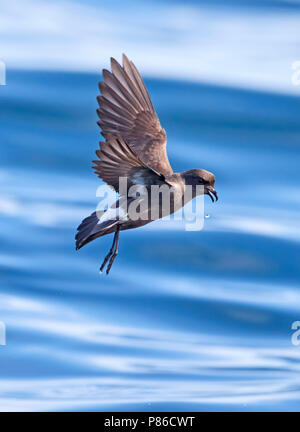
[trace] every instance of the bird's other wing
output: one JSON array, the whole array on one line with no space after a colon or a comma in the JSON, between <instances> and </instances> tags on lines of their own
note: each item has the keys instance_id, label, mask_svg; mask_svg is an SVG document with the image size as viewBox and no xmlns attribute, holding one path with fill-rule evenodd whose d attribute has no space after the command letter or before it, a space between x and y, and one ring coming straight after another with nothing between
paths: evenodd
<instances>
[{"instance_id":1,"label":"bird's other wing","mask_svg":"<svg viewBox=\"0 0 300 432\"><path fill-rule=\"evenodd\" d=\"M99 159L93 161L94 164L93 168L96 174L119 193L119 178L127 178L127 189L133 185L139 185L148 186L154 184L160 185L164 180L164 176L156 172L139 159L139 158L125 142L121 137L116 137L108 134L105 142L100 142L100 149L96 151L96 153Z\"/></svg>"},{"instance_id":2,"label":"bird's other wing","mask_svg":"<svg viewBox=\"0 0 300 432\"><path fill-rule=\"evenodd\" d=\"M164 175L174 173L169 162L166 150L166 134L159 121L144 83L138 71L133 63L123 54L123 68L113 57L111 60L111 72L105 69L103 71L103 82L98 83L102 95L97 97L99 108L97 112L100 119L98 123L102 130L102 135L106 138L108 134L121 136L141 160L156 171Z\"/></svg>"}]
</instances>

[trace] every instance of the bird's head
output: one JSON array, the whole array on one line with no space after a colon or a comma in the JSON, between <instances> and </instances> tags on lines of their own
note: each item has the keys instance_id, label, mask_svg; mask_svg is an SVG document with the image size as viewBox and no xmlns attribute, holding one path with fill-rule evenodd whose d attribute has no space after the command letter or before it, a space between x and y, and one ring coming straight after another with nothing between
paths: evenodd
<instances>
[{"instance_id":1,"label":"bird's head","mask_svg":"<svg viewBox=\"0 0 300 432\"><path fill-rule=\"evenodd\" d=\"M218 194L214 188L215 180L215 176L211 172L201 169L192 169L181 174L184 180L186 185L190 185L193 186L193 196L196 196L198 194L196 186L201 185L204 187L204 194L208 194L213 202L218 200Z\"/></svg>"}]
</instances>

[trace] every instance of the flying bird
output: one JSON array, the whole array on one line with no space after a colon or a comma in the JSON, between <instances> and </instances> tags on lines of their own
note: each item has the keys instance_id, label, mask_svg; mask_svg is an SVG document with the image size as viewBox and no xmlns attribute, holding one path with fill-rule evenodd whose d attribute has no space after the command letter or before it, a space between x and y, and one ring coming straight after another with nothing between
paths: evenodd
<instances>
[{"instance_id":1,"label":"flying bird","mask_svg":"<svg viewBox=\"0 0 300 432\"><path fill-rule=\"evenodd\" d=\"M84 219L77 229L76 240L76 250L97 238L114 232L113 243L100 268L101 273L107 264L106 273L108 274L118 253L120 231L136 228L173 213L182 207L185 203L183 198L188 185L192 190L191 199L200 194L208 194L213 201L219 198L214 188L215 177L211 172L201 169L194 169L180 173L174 173L168 159L166 148L167 139L166 134L160 123L145 85L135 65L123 53L123 67L115 59L111 57L111 72L103 69L103 81L99 83L100 94L97 98L99 105L97 112L99 119L98 123L104 140L100 142L100 147L96 152L98 158L94 162L93 169L98 176L118 193L119 197L113 205L106 210L93 212L90 216ZM165 206L160 196L154 212L150 204L151 189L154 185L158 187L166 185L171 189L169 205ZM129 196L130 187L136 187L140 193L138 201L143 217L138 218L132 217L127 207L136 197ZM120 178L126 179L126 190L120 191Z\"/></svg>"}]
</instances>

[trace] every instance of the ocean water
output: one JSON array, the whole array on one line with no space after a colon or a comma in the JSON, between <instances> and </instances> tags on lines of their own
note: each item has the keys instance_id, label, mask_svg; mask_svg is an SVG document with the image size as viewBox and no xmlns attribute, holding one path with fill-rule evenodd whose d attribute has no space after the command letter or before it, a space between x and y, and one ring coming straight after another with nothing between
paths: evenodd
<instances>
[{"instance_id":1,"label":"ocean water","mask_svg":"<svg viewBox=\"0 0 300 432\"><path fill-rule=\"evenodd\" d=\"M76 227L97 205L96 189L101 184L90 168L100 137L95 114L98 76L94 74L10 70L8 85L0 88L1 128L0 166L0 320L6 324L6 346L0 346L0 410L101 410L145 410L298 411L300 404L300 347L292 344L292 323L300 319L300 221L299 217L300 203L300 98L266 92L164 79L145 79L168 139L168 154L175 172L198 167L215 172L219 201L214 205L205 197L205 212L209 215L201 232L186 232L176 223L156 222L143 228L120 233L120 252L109 276L99 274L98 269L113 239L105 236L76 252L74 238Z\"/></svg>"}]
</instances>

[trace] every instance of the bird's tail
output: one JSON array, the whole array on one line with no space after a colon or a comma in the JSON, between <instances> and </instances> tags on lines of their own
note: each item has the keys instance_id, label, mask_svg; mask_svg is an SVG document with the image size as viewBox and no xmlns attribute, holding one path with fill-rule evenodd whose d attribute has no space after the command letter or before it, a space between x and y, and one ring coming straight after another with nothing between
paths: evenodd
<instances>
[{"instance_id":1,"label":"bird's tail","mask_svg":"<svg viewBox=\"0 0 300 432\"><path fill-rule=\"evenodd\" d=\"M98 212L93 212L91 215L84 219L78 227L77 232L75 237L76 241L76 251L82 247L93 240L104 235L114 232L119 221L115 219L111 220L106 220L101 223L99 221L100 216Z\"/></svg>"}]
</instances>

